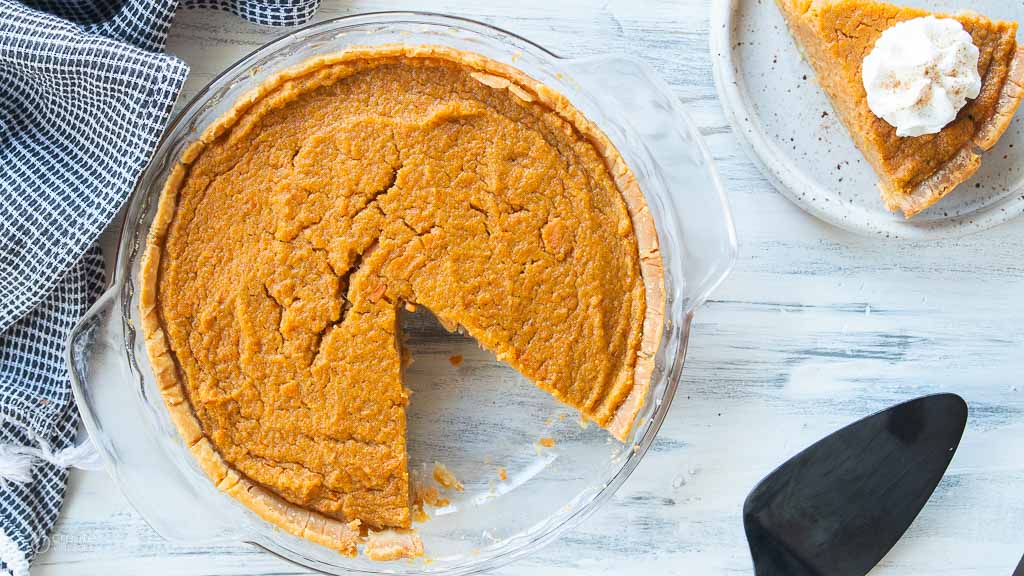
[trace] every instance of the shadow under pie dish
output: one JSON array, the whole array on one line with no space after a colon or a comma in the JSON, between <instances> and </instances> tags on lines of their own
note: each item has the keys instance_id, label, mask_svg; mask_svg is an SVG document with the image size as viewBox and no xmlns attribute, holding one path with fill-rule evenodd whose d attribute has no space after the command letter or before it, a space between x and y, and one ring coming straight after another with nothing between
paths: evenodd
<instances>
[{"instance_id":1,"label":"shadow under pie dish","mask_svg":"<svg viewBox=\"0 0 1024 576\"><path fill-rule=\"evenodd\" d=\"M212 481L265 519L296 535L353 556L362 531L411 528L405 409L410 397L402 382L402 349L397 310L405 306L426 306L445 326L461 328L541 388L624 440L647 393L663 322L664 298L662 266L654 224L635 179L612 144L561 95L508 66L475 54L440 46L360 47L316 58L274 76L238 102L186 150L165 186L148 241L140 278L142 330L161 391L179 432ZM371 533L366 554L386 560L423 554L415 535L389 533L385 545Z\"/></svg>"}]
</instances>

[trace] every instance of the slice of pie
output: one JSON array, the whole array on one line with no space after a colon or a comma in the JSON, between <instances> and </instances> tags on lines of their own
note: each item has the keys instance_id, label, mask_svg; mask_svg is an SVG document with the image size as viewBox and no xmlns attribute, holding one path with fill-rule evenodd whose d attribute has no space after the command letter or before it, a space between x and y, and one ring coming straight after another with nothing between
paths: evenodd
<instances>
[{"instance_id":1,"label":"slice of pie","mask_svg":"<svg viewBox=\"0 0 1024 576\"><path fill-rule=\"evenodd\" d=\"M980 167L981 153L994 145L1009 125L1024 93L1024 50L1016 41L1017 23L994 21L972 12L947 15L870 0L776 0L790 29L846 128L879 177L882 197L889 210L900 210L909 218L935 203L972 175ZM871 112L862 80L862 62L883 32L895 23L929 15L957 20L971 36L980 53L978 68L982 81L981 93L960 110L955 120L935 134L913 137L898 137L894 127Z\"/></svg>"},{"instance_id":2,"label":"slice of pie","mask_svg":"<svg viewBox=\"0 0 1024 576\"><path fill-rule=\"evenodd\" d=\"M621 440L626 438L648 391L663 323L664 297L661 261L652 218L634 177L608 139L561 96L517 70L473 54L440 47L388 46L356 49L315 59L274 77L243 98L184 153L164 188L141 272L141 312L150 360L177 429L213 482L266 519L291 532L353 555L365 530L408 529L411 521L405 409L410 397L403 383L398 309L408 304L428 307L446 327L461 327L496 356ZM423 553L416 537L392 531L367 542L367 555L386 560Z\"/></svg>"}]
</instances>

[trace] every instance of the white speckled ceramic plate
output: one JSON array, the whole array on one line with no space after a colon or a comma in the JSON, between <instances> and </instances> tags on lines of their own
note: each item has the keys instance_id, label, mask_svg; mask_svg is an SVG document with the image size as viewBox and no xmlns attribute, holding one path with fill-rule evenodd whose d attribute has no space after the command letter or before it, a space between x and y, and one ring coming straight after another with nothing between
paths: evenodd
<instances>
[{"instance_id":1,"label":"white speckled ceramic plate","mask_svg":"<svg viewBox=\"0 0 1024 576\"><path fill-rule=\"evenodd\" d=\"M880 198L875 175L832 110L832 106L816 82L811 67L802 59L774 0L714 0L711 10L711 45L717 90L731 123L750 154L777 189L808 212L839 227L862 234L911 239L929 239L962 235L995 226L1024 212L1024 107L996 146L983 156L982 165L977 174L940 202L909 221L886 210ZM894 0L901 3L943 12L953 12L968 8L994 18L1024 22L1024 1L998 0Z\"/></svg>"}]
</instances>

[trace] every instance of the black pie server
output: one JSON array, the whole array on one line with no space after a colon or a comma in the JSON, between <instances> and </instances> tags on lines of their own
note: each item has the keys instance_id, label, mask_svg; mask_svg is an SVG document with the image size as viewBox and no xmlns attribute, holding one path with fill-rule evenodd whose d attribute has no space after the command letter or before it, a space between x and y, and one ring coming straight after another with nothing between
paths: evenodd
<instances>
[{"instance_id":1,"label":"black pie server","mask_svg":"<svg viewBox=\"0 0 1024 576\"><path fill-rule=\"evenodd\" d=\"M756 576L862 576L868 573L896 543L926 503L949 465L965 428L968 409L963 399L951 393L916 398L865 418L834 433L801 452L763 479L744 501L743 520Z\"/></svg>"}]
</instances>

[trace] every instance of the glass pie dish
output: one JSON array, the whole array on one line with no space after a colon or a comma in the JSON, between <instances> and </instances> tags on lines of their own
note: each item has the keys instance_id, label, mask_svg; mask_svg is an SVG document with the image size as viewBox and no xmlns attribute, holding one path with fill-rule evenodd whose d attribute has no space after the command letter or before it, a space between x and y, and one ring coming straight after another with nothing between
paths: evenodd
<instances>
[{"instance_id":1,"label":"glass pie dish","mask_svg":"<svg viewBox=\"0 0 1024 576\"><path fill-rule=\"evenodd\" d=\"M233 65L197 95L171 124L132 196L123 228L112 285L70 335L67 353L75 396L87 429L105 461L108 472L140 515L164 538L182 543L250 542L284 558L327 573L466 574L493 568L539 548L601 506L629 476L655 438L679 383L693 313L731 269L737 246L726 199L700 136L669 89L644 63L616 55L567 60L513 34L473 21L425 13L379 13L340 18L309 26L264 46ZM415 363L405 371L405 384L415 391L407 413L410 473L426 478L434 462L444 463L466 485L463 493L448 493L449 505L428 509L431 519L416 525L426 547L427 559L381 563L361 557L349 558L273 527L212 485L182 441L165 408L140 335L137 281L141 256L163 184L186 146L241 96L274 73L318 55L341 51L350 46L393 44L442 45L477 53L516 67L564 95L611 139L635 174L654 217L662 250L667 298L664 327L649 396L626 443L618 443L597 426L582 426L577 416L465 337L450 334L425 312L405 316L403 326ZM554 438L554 447L540 446L540 437Z\"/></svg>"}]
</instances>

